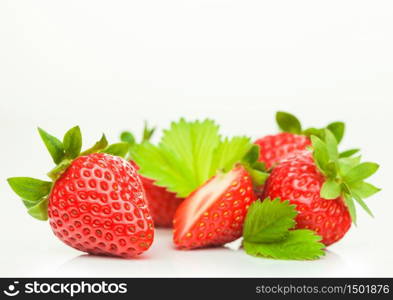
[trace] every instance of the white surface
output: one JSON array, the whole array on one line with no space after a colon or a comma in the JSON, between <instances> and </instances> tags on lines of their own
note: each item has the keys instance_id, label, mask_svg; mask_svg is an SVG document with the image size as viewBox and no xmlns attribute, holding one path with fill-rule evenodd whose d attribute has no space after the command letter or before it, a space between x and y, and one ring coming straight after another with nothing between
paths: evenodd
<instances>
[{"instance_id":1,"label":"white surface","mask_svg":"<svg viewBox=\"0 0 393 300\"><path fill-rule=\"evenodd\" d=\"M0 134L1 138L0 173L0 276L393 276L393 243L391 237L393 201L391 120L393 113L393 5L391 1L245 1L236 0L162 1L20 1L2 0L0 4ZM35 221L24 212L23 205L10 190L5 181L6 177L23 175L43 178L52 165L35 129L37 125L59 135L75 124L81 125L88 146L105 130L113 141L122 129L140 131L144 118L162 128L181 116L192 118L210 117L217 120L227 135L247 134L255 138L275 131L274 112L279 109L291 111L300 116L306 125L323 125L332 120L346 120L348 132L343 147L363 147L364 159L378 161L383 166L371 182L383 188L382 192L368 201L377 218L372 219L359 211L359 226L351 230L341 242L331 247L326 257L316 262L293 262L258 259L246 255L241 251L218 249L185 252L172 249L169 231L159 231L152 249L137 260L122 260L84 256L60 243L51 233L48 224Z\"/></svg>"}]
</instances>

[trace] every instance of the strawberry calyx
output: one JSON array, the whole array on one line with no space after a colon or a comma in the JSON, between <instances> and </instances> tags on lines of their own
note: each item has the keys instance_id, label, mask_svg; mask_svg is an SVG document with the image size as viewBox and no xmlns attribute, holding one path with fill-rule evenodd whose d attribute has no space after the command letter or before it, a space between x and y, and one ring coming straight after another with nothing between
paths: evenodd
<instances>
[{"instance_id":1,"label":"strawberry calyx","mask_svg":"<svg viewBox=\"0 0 393 300\"><path fill-rule=\"evenodd\" d=\"M314 135L311 136L314 160L319 170L325 177L325 181L321 189L321 197L325 199L333 199L342 198L348 209L354 224L356 224L356 214L355 203L358 203L370 216L374 215L363 200L375 194L380 191L380 189L364 181L375 173L378 169L379 165L373 162L361 162L361 156L353 157L340 155L337 148L338 143L334 134L329 129L324 129L324 140Z\"/></svg>"},{"instance_id":2,"label":"strawberry calyx","mask_svg":"<svg viewBox=\"0 0 393 300\"><path fill-rule=\"evenodd\" d=\"M62 141L40 128L37 128L41 137L56 166L50 171L47 174L51 181L46 181L29 177L13 177L6 179L13 190L22 200L29 214L33 217L39 220L48 220L48 198L54 184L57 180L73 162L78 157L100 152L123 157L128 151L129 144L122 142L109 145L104 133L98 142L90 148L82 152L82 136L79 126L75 126L66 132Z\"/></svg>"}]
</instances>

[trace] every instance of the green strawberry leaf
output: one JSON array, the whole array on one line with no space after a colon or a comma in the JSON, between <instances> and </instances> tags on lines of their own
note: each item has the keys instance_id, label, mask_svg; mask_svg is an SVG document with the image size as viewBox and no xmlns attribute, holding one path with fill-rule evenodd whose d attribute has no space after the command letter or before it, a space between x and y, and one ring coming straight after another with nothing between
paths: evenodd
<instances>
[{"instance_id":1,"label":"green strawberry leaf","mask_svg":"<svg viewBox=\"0 0 393 300\"><path fill-rule=\"evenodd\" d=\"M121 142L113 144L110 145L105 149L101 152L116 156L123 157L128 153L129 149L129 144L125 142Z\"/></svg>"},{"instance_id":2,"label":"green strawberry leaf","mask_svg":"<svg viewBox=\"0 0 393 300\"><path fill-rule=\"evenodd\" d=\"M153 179L157 185L165 187L170 191L175 193L180 197L184 198L214 175L219 171L229 171L237 163L241 163L247 153L255 151L250 149L254 146L248 137L235 137L222 139L218 132L219 128L212 120L196 121L189 122L181 118L180 121L172 123L170 129L164 131L163 136L157 147L149 142L145 142L136 145L130 150L132 158L140 168L139 173L146 177ZM261 174L255 173L257 180L261 179ZM248 155L249 160L256 153Z\"/></svg>"},{"instance_id":3,"label":"green strawberry leaf","mask_svg":"<svg viewBox=\"0 0 393 300\"><path fill-rule=\"evenodd\" d=\"M44 197L42 200L35 205L31 207L28 209L28 213L33 217L37 219L42 221L46 221L48 218L48 202L47 197Z\"/></svg>"},{"instance_id":4,"label":"green strawberry leaf","mask_svg":"<svg viewBox=\"0 0 393 300\"><path fill-rule=\"evenodd\" d=\"M259 147L253 145L248 137L233 137L232 139L226 138L222 141L220 141L214 152L210 166L209 174L215 174L216 171L219 170L226 172L230 171L237 162L244 161L245 156L249 160L247 163L251 164L257 160L259 156ZM257 150L258 156L255 156ZM252 154L249 153L252 152Z\"/></svg>"},{"instance_id":5,"label":"green strawberry leaf","mask_svg":"<svg viewBox=\"0 0 393 300\"><path fill-rule=\"evenodd\" d=\"M339 157L342 158L350 157L359 152L361 150L359 149L350 149L345 151L344 151L339 154Z\"/></svg>"},{"instance_id":6,"label":"green strawberry leaf","mask_svg":"<svg viewBox=\"0 0 393 300\"><path fill-rule=\"evenodd\" d=\"M52 186L52 182L44 181L38 179L27 177L13 177L7 179L10 186L15 193L23 199L30 202L35 203L43 197L49 194Z\"/></svg>"},{"instance_id":7,"label":"green strawberry leaf","mask_svg":"<svg viewBox=\"0 0 393 300\"><path fill-rule=\"evenodd\" d=\"M341 190L340 183L339 185L336 181L329 179L325 181L321 189L321 197L325 199L334 199L338 198L341 194Z\"/></svg>"},{"instance_id":8,"label":"green strawberry leaf","mask_svg":"<svg viewBox=\"0 0 393 300\"><path fill-rule=\"evenodd\" d=\"M40 128L38 128L39 133L53 160L56 164L60 163L64 156L65 155L63 143L58 139Z\"/></svg>"},{"instance_id":9,"label":"green strawberry leaf","mask_svg":"<svg viewBox=\"0 0 393 300\"><path fill-rule=\"evenodd\" d=\"M302 132L302 127L300 122L295 116L291 114L286 112L278 111L276 114L276 121L280 129L284 132L292 133L297 134L301 134Z\"/></svg>"},{"instance_id":10,"label":"green strawberry leaf","mask_svg":"<svg viewBox=\"0 0 393 300\"><path fill-rule=\"evenodd\" d=\"M263 201L258 200L254 202L251 205L248 210L244 225L243 234L244 240L251 243L271 243L280 241L288 237L289 229L294 227L296 223L295 223L294 218L296 217L297 213L296 209L294 205L290 205L288 201L281 202L280 199L271 200L268 198Z\"/></svg>"},{"instance_id":11,"label":"green strawberry leaf","mask_svg":"<svg viewBox=\"0 0 393 300\"><path fill-rule=\"evenodd\" d=\"M326 127L334 136L338 144L341 142L344 136L345 130L345 124L342 122L333 122Z\"/></svg>"},{"instance_id":12,"label":"green strawberry leaf","mask_svg":"<svg viewBox=\"0 0 393 300\"><path fill-rule=\"evenodd\" d=\"M79 154L81 150L82 146L82 137L81 132L79 126L75 126L66 132L63 139L63 143L65 152L65 155L70 158L76 158Z\"/></svg>"},{"instance_id":13,"label":"green strawberry leaf","mask_svg":"<svg viewBox=\"0 0 393 300\"><path fill-rule=\"evenodd\" d=\"M369 177L375 173L378 170L379 166L378 164L370 162L365 162L358 165L357 165L351 169L345 174L344 179L346 182L351 183L360 181L365 179Z\"/></svg>"},{"instance_id":14,"label":"green strawberry leaf","mask_svg":"<svg viewBox=\"0 0 393 300\"><path fill-rule=\"evenodd\" d=\"M245 241L242 243L245 250L249 255L261 257L285 260L312 260L317 259L324 255L324 251L325 245L320 242L321 237L315 234L312 230L301 229L299 230L293 230L288 232L287 238L281 241L272 243L256 243Z\"/></svg>"}]
</instances>

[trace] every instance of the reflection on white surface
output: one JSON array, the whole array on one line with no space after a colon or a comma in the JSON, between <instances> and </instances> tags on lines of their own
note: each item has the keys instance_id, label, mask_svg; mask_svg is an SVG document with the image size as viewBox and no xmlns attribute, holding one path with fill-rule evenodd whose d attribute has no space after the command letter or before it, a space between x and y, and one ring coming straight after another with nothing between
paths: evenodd
<instances>
[{"instance_id":1,"label":"reflection on white surface","mask_svg":"<svg viewBox=\"0 0 393 300\"><path fill-rule=\"evenodd\" d=\"M80 255L71 259L58 267L54 272L59 276L98 276L157 277L217 277L231 277L235 276L244 277L298 276L323 276L333 270L344 266L342 259L334 252L328 251L326 256L318 261L279 261L267 259L255 258L247 255L241 250L233 250L226 248L203 249L190 251L181 251L174 249L171 243L171 230L157 230L157 239L152 249L145 254L135 259L127 260L115 258L93 256L85 254Z\"/></svg>"}]
</instances>

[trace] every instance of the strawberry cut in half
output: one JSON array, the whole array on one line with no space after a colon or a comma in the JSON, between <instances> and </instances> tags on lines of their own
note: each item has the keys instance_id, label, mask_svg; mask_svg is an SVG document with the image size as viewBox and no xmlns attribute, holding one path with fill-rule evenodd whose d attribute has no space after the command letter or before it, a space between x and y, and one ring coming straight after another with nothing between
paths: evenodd
<instances>
[{"instance_id":1,"label":"strawberry cut in half","mask_svg":"<svg viewBox=\"0 0 393 300\"><path fill-rule=\"evenodd\" d=\"M251 203L256 200L253 190L253 185L251 177L247 171L242 165L239 165L227 173L219 173L213 177L186 198L177 210L173 220L174 228L174 242L177 247L181 249L189 249L200 248L210 246L219 246L230 242L239 238L242 234L244 218Z\"/></svg>"}]
</instances>

